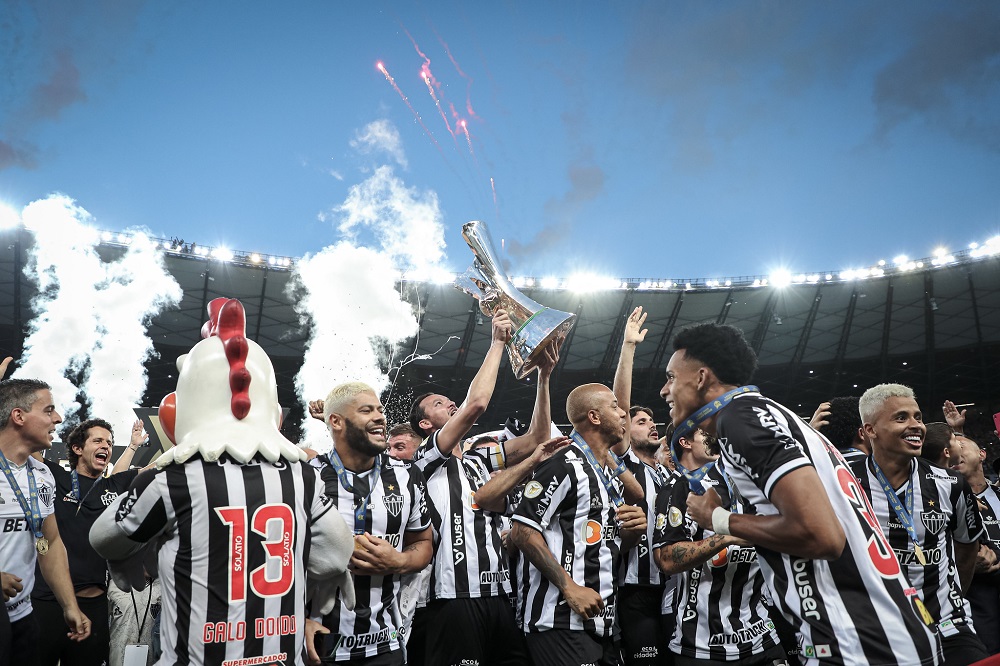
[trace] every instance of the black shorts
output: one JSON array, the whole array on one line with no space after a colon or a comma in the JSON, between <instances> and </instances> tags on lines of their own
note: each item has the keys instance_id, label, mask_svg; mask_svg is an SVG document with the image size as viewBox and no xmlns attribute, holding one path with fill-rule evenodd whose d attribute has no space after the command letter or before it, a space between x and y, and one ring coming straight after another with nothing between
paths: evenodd
<instances>
[{"instance_id":1,"label":"black shorts","mask_svg":"<svg viewBox=\"0 0 1000 666\"><path fill-rule=\"evenodd\" d=\"M427 605L431 620L426 627L426 642L425 663L430 666L472 663L482 666L521 666L530 663L523 632L516 626L513 609L505 596L467 599L434 600Z\"/></svg>"},{"instance_id":2,"label":"black shorts","mask_svg":"<svg viewBox=\"0 0 1000 666\"><path fill-rule=\"evenodd\" d=\"M947 637L942 635L941 642L945 659L944 663L948 666L964 666L980 660L985 659L989 656L980 638L966 625L958 627L958 633Z\"/></svg>"},{"instance_id":3,"label":"black shorts","mask_svg":"<svg viewBox=\"0 0 1000 666\"><path fill-rule=\"evenodd\" d=\"M582 666L586 665L609 666L619 666L620 659L611 637L597 637L585 631L557 629L542 632L525 634L529 652L536 666Z\"/></svg>"},{"instance_id":4,"label":"black shorts","mask_svg":"<svg viewBox=\"0 0 1000 666\"><path fill-rule=\"evenodd\" d=\"M620 588L618 599L617 616L620 627L620 643L623 662L628 666L637 665L656 666L669 663L671 654L669 648L670 633L663 632L661 609L664 587L657 586L625 585Z\"/></svg>"}]
</instances>

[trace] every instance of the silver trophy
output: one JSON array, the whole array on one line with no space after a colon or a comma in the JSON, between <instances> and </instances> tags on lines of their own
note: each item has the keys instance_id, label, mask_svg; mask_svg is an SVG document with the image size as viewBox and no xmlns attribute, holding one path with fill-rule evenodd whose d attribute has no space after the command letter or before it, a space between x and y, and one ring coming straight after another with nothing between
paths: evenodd
<instances>
[{"instance_id":1,"label":"silver trophy","mask_svg":"<svg viewBox=\"0 0 1000 666\"><path fill-rule=\"evenodd\" d=\"M472 221L463 225L463 236L475 256L474 264L455 283L456 287L478 299L482 314L492 317L498 309L505 309L513 324L514 332L507 346L512 368L516 377L522 379L530 374L537 365L538 357L548 345L565 338L575 323L576 315L546 307L525 296L514 286L503 272L485 223L478 221Z\"/></svg>"}]
</instances>

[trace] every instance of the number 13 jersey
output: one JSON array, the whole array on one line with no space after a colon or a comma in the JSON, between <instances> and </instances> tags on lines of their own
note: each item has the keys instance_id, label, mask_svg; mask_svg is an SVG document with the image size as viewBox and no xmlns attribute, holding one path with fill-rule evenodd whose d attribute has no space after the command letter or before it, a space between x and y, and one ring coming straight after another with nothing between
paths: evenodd
<instances>
[{"instance_id":1,"label":"number 13 jersey","mask_svg":"<svg viewBox=\"0 0 1000 666\"><path fill-rule=\"evenodd\" d=\"M305 614L306 562L312 567L309 544L314 535L325 532L335 519L343 533L345 529L331 499L323 494L323 485L316 470L307 465L280 460L272 463L256 459L240 465L224 457L215 463L197 458L138 476L116 510L115 523L122 536L138 544L157 539L162 543L158 557L163 604L160 628L163 664L199 664L301 663ZM92 533L93 544L101 551L101 541Z\"/></svg>"}]
</instances>

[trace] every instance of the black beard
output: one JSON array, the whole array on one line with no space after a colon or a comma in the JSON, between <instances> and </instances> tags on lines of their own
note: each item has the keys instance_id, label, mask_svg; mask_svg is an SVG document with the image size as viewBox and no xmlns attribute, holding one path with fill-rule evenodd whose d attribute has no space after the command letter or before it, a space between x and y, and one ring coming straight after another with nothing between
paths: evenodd
<instances>
[{"instance_id":1,"label":"black beard","mask_svg":"<svg viewBox=\"0 0 1000 666\"><path fill-rule=\"evenodd\" d=\"M632 446L638 451L651 455L655 454L659 447L659 442L647 440L636 440L632 442Z\"/></svg>"},{"instance_id":2,"label":"black beard","mask_svg":"<svg viewBox=\"0 0 1000 666\"><path fill-rule=\"evenodd\" d=\"M373 457L382 454L385 450L385 445L379 446L371 442L366 431L354 425L350 419L345 418L345 443L349 446L356 452L363 455Z\"/></svg>"}]
</instances>

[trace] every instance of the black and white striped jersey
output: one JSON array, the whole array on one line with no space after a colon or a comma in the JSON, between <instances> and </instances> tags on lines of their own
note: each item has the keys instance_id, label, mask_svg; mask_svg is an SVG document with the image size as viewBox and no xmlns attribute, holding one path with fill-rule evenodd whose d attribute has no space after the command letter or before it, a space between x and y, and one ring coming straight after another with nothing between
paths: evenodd
<instances>
[{"instance_id":1,"label":"black and white striped jersey","mask_svg":"<svg viewBox=\"0 0 1000 666\"><path fill-rule=\"evenodd\" d=\"M437 431L423 442L415 455L414 464L423 471L427 484L430 512L436 545L428 600L490 597L510 594L510 573L501 545L502 514L483 511L474 501L474 493L490 479L490 472L503 468L505 461L502 445L469 450L460 458L450 455L443 455L437 445Z\"/></svg>"},{"instance_id":2,"label":"black and white striped jersey","mask_svg":"<svg viewBox=\"0 0 1000 666\"><path fill-rule=\"evenodd\" d=\"M603 483L576 443L572 442L536 468L531 479L526 485L512 519L541 532L551 553L576 583L597 591L605 602L604 612L586 621L572 610L559 591L522 555L522 569L519 575L520 594L518 611L522 617L522 627L525 632L536 632L551 629L585 630L597 636L610 637L616 610L616 572L620 559L621 540L614 505ZM613 482L619 495L624 489L616 478Z\"/></svg>"},{"instance_id":3,"label":"black and white striped jersey","mask_svg":"<svg viewBox=\"0 0 1000 666\"><path fill-rule=\"evenodd\" d=\"M806 559L758 547L759 563L775 605L797 630L801 659L808 664L936 664L941 650L936 633L923 622L917 609L918 595L903 574L900 564L877 523L867 497L841 455L825 438L787 408L753 391L739 395L717 415L716 429L727 472L738 492L763 516L780 513L770 499L773 489L786 475L804 466L814 467L844 531L847 541L841 557L831 561Z\"/></svg>"},{"instance_id":4,"label":"black and white striped jersey","mask_svg":"<svg viewBox=\"0 0 1000 666\"><path fill-rule=\"evenodd\" d=\"M980 513L984 527L984 536L982 541L991 547L1000 558L1000 492L995 485L989 482L983 492L976 494L979 505ZM991 573L975 573L972 585L987 584L1000 587L1000 571Z\"/></svg>"},{"instance_id":5,"label":"black and white striped jersey","mask_svg":"<svg viewBox=\"0 0 1000 666\"><path fill-rule=\"evenodd\" d=\"M914 529L927 565L921 565L916 556L913 543L893 510L877 477L870 458L853 463L852 468L869 498L876 517L911 584L918 590L928 611L937 622L954 621L957 625L972 621L968 601L963 597L955 559L954 542L975 543L984 530L975 497L965 478L957 472L937 467L920 458L912 460L909 481L896 491L904 508L906 487L912 487Z\"/></svg>"},{"instance_id":6,"label":"black and white striped jersey","mask_svg":"<svg viewBox=\"0 0 1000 666\"><path fill-rule=\"evenodd\" d=\"M301 665L305 612L306 587L305 564L308 560L312 530L325 520L335 518L332 501L323 494L323 485L314 469L299 463L259 461L239 465L225 456L215 463L198 458L138 475L119 506L114 519L123 536L140 543L162 539L158 560L163 602L160 631L163 655L159 663L207 665L280 662Z\"/></svg>"},{"instance_id":7,"label":"black and white striped jersey","mask_svg":"<svg viewBox=\"0 0 1000 666\"><path fill-rule=\"evenodd\" d=\"M731 545L725 548L708 561L678 576L674 598L675 626L670 642L670 651L695 659L708 659L716 661L739 661L758 655L777 645L779 640L773 623L764 604L764 579L757 561L756 548ZM687 483L678 483L657 498L653 549L681 542L696 542L710 537L715 533L709 528L703 528L687 514L687 498L690 491ZM714 487L722 500L722 504L739 513L753 513L753 507L744 507L742 502L733 503L726 480L716 466L701 483Z\"/></svg>"},{"instance_id":8,"label":"black and white striped jersey","mask_svg":"<svg viewBox=\"0 0 1000 666\"><path fill-rule=\"evenodd\" d=\"M336 508L349 526L354 527L356 507L368 496L367 510L365 514L364 532L386 540L397 550L402 550L404 533L424 531L430 524L424 476L416 466L382 454L377 458L380 462L380 472L374 488L370 487L373 470L358 474L345 470L353 492L344 490L327 456L320 456L321 474L327 495L333 499ZM398 601L400 593L400 575L374 576L354 575L356 602L354 610L346 609L339 598L331 612L323 618L323 623L331 632L336 647L334 657L336 661L352 660L387 653L401 648L403 641L399 631L403 625Z\"/></svg>"},{"instance_id":9,"label":"black and white striped jersey","mask_svg":"<svg viewBox=\"0 0 1000 666\"><path fill-rule=\"evenodd\" d=\"M647 517L647 531L641 537L636 546L623 553L623 559L620 569L619 584L657 586L663 585L669 577L663 574L656 564L651 545L654 531L654 515L657 496L665 486L665 481L669 471L659 466L653 468L638 458L630 447L623 458L626 466L643 489L644 499L636 505L643 509Z\"/></svg>"}]
</instances>

